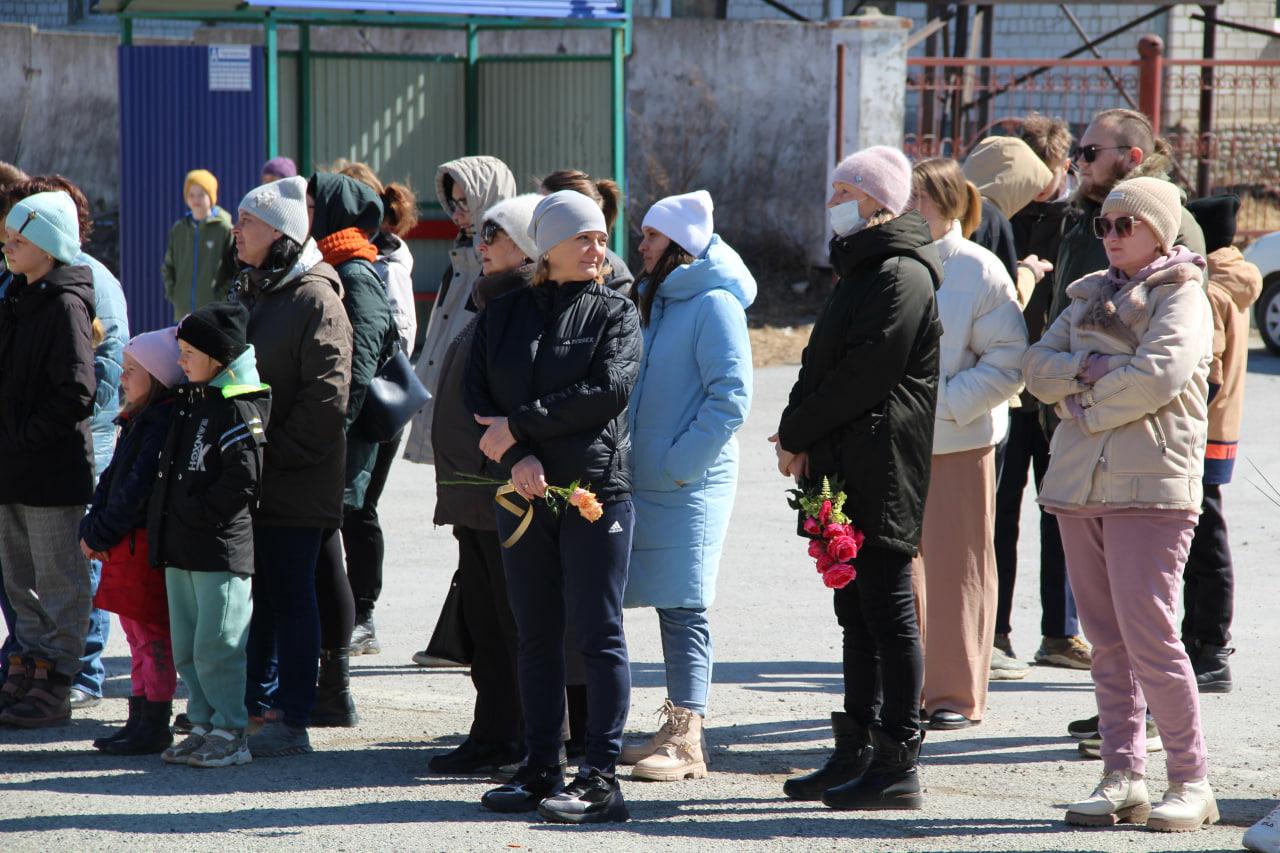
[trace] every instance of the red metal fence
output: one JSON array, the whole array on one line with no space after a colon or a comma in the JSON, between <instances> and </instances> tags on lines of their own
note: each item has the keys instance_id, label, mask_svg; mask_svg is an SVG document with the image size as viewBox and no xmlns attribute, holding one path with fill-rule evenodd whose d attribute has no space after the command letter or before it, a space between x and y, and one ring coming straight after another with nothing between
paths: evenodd
<instances>
[{"instance_id":1,"label":"red metal fence","mask_svg":"<svg viewBox=\"0 0 1280 853\"><path fill-rule=\"evenodd\" d=\"M906 148L911 157L950 156L961 160L973 144L993 132L1015 132L1022 116L1033 110L1066 120L1077 139L1098 110L1127 106L1153 117L1174 151L1174 179L1194 195L1234 192L1243 198L1238 231L1246 236L1280 229L1280 60L1166 60L1145 41L1143 56L1132 60L1081 60L912 58L908 59ZM1201 109L1211 110L1212 119L1202 128Z\"/></svg>"}]
</instances>

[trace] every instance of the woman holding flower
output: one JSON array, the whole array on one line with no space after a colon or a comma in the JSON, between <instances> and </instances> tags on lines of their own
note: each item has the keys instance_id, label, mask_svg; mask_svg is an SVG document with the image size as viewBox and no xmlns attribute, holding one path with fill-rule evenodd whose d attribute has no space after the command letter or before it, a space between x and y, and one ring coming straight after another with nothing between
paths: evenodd
<instances>
[{"instance_id":1,"label":"woman holding flower","mask_svg":"<svg viewBox=\"0 0 1280 853\"><path fill-rule=\"evenodd\" d=\"M485 794L483 804L502 812L538 811L547 820L580 823L626 820L628 814L615 775L630 692L629 666L622 622L622 599L627 577L633 525L627 404L639 370L641 339L634 304L601 284L606 228L600 206L580 193L561 191L546 196L535 209L529 231L538 254L532 285L489 303L477 327L467 366L466 399L479 422L488 427L479 447L531 508L532 520L521 533L522 517L499 506L496 511L509 597L519 636L518 673L528 755L511 783ZM585 758L576 778L565 787L560 763L561 727L565 712L564 632L567 621L573 621L586 663L589 702ZM549 484L563 486L577 481L600 498L602 515L592 523L580 512L556 511L545 499ZM586 495L568 496L580 505Z\"/></svg>"},{"instance_id":2,"label":"woman holding flower","mask_svg":"<svg viewBox=\"0 0 1280 853\"><path fill-rule=\"evenodd\" d=\"M625 605L657 607L667 682L666 720L656 735L624 748L622 764L634 764L633 778L667 782L707 773L702 733L711 679L713 647L707 611L714 597L715 583L737 485L738 451L735 435L747 416L752 392L752 365L745 310L755 300L756 282L735 251L714 234L711 196L702 190L661 200L646 213L640 249L645 271L634 293L643 326L644 351L640 374L629 408L635 447L634 479L637 520Z\"/></svg>"},{"instance_id":3,"label":"woman holding flower","mask_svg":"<svg viewBox=\"0 0 1280 853\"><path fill-rule=\"evenodd\" d=\"M840 277L809 338L798 377L774 438L780 471L810 486L828 477L840 481L848 497L842 511L867 540L855 559L857 578L834 592L835 611L844 635L844 711L831 714L837 747L824 767L812 774L788 780L783 790L790 797L850 809L921 808L922 798L917 769L921 739L919 713L922 678L921 649L912 588L911 560L918 548L925 495L929 486L940 333L934 293L941 278L941 264L924 218L906 211L911 190L911 165L900 151L879 145L856 153L842 161L833 174L831 264Z\"/></svg>"}]
</instances>

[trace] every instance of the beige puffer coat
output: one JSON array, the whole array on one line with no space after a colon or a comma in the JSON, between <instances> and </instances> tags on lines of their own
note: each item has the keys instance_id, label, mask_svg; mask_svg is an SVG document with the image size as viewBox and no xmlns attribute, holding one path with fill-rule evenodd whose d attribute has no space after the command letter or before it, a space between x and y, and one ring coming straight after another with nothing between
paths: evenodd
<instances>
[{"instance_id":1,"label":"beige puffer coat","mask_svg":"<svg viewBox=\"0 0 1280 853\"><path fill-rule=\"evenodd\" d=\"M1062 421L1052 438L1050 464L1040 491L1039 502L1048 508L1154 508L1199 511L1202 495L1202 478L1207 432L1207 385L1213 333L1211 311L1202 286L1202 268L1194 263L1178 263L1121 287L1110 301L1105 298L1106 271L1089 275L1068 286L1069 305L1023 359L1022 368L1028 390L1045 403L1053 405ZM1110 371L1091 387L1076 378L1090 352L1111 356ZM1072 394L1082 394L1083 416L1075 419L1064 402Z\"/></svg>"}]
</instances>

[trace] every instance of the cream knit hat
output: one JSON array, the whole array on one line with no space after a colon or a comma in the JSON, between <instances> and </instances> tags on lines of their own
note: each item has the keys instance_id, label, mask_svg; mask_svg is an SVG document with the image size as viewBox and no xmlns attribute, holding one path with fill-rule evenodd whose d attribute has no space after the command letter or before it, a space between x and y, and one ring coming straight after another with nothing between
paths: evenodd
<instances>
[{"instance_id":1,"label":"cream knit hat","mask_svg":"<svg viewBox=\"0 0 1280 853\"><path fill-rule=\"evenodd\" d=\"M1180 228L1181 220L1182 196L1177 186L1166 180L1152 177L1140 177L1119 182L1106 197L1101 210L1102 215L1112 214L1131 215L1145 222L1152 228L1164 251L1171 250Z\"/></svg>"}]
</instances>

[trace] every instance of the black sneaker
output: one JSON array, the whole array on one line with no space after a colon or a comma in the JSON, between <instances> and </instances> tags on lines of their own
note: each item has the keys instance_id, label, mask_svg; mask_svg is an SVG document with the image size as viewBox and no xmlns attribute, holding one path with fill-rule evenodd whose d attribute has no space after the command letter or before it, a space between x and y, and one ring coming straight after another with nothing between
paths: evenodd
<instances>
[{"instance_id":1,"label":"black sneaker","mask_svg":"<svg viewBox=\"0 0 1280 853\"><path fill-rule=\"evenodd\" d=\"M519 769L509 783L486 792L481 799L482 805L494 811L505 813L530 812L538 809L540 802L561 792L564 788L564 777L559 765L538 767L525 764Z\"/></svg>"},{"instance_id":2,"label":"black sneaker","mask_svg":"<svg viewBox=\"0 0 1280 853\"><path fill-rule=\"evenodd\" d=\"M606 775L593 768L588 771L581 771L563 791L542 801L536 810L545 821L579 824L588 823L625 822L630 818L616 775Z\"/></svg>"},{"instance_id":3,"label":"black sneaker","mask_svg":"<svg viewBox=\"0 0 1280 853\"><path fill-rule=\"evenodd\" d=\"M1067 729L1069 736L1082 740L1091 739L1096 739L1100 737L1098 730L1099 724L1099 717L1096 715L1086 719L1074 721L1068 724Z\"/></svg>"},{"instance_id":4,"label":"black sneaker","mask_svg":"<svg viewBox=\"0 0 1280 853\"><path fill-rule=\"evenodd\" d=\"M433 756L428 763L429 768L433 773L458 775L479 774L491 774L497 772L500 768L513 762L520 762L524 756L523 746L515 742L482 742L469 737L456 748L446 753Z\"/></svg>"}]
</instances>

